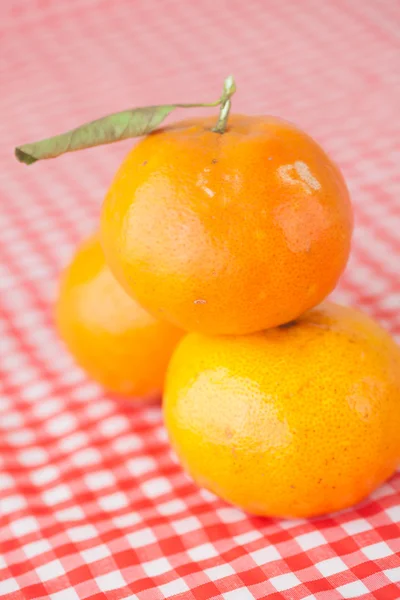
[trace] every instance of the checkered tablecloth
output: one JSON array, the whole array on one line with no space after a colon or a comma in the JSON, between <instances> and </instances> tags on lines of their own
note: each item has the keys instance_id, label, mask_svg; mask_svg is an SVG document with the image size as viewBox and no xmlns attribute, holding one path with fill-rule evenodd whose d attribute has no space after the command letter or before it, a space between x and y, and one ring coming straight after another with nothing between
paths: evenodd
<instances>
[{"instance_id":1,"label":"checkered tablecloth","mask_svg":"<svg viewBox=\"0 0 400 600\"><path fill-rule=\"evenodd\" d=\"M335 297L362 308L400 339L399 42L400 3L390 0L291 0L284 2L264 0L3 0L0 19L0 260L0 387L0 600L118 600L122 599L241 600L259 599L330 600L351 598L390 600L400 599L400 473L392 478L359 506L336 515L310 520L254 519L198 488L186 477L170 452L158 405L143 406L109 397L77 368L58 340L52 325L51 304L59 271L67 262L76 244L95 228L104 191L132 141L75 154L27 168L13 161L13 146L56 133L96 117L128 107L162 102L211 101L219 96L224 77L233 72L239 88L233 102L235 111L276 114L296 122L320 141L343 168L356 208L356 227L352 257Z\"/></svg>"}]
</instances>

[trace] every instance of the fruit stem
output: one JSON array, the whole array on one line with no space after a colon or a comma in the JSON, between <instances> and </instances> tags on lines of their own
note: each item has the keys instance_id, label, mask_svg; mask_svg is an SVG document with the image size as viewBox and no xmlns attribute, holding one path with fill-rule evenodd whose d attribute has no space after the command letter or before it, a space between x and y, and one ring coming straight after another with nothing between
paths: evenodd
<instances>
[{"instance_id":1,"label":"fruit stem","mask_svg":"<svg viewBox=\"0 0 400 600\"><path fill-rule=\"evenodd\" d=\"M223 93L221 97L220 106L221 106L220 111L219 117L217 123L213 129L212 127L213 132L222 134L226 131L227 123L231 107L231 98L236 90L236 84L234 80L233 76L228 76L224 82L224 86Z\"/></svg>"}]
</instances>

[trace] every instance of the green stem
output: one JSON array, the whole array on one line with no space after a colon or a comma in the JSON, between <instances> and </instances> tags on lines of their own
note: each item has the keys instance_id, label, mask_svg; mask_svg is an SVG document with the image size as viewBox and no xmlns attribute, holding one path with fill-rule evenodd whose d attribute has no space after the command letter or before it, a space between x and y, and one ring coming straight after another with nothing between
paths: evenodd
<instances>
[{"instance_id":1,"label":"green stem","mask_svg":"<svg viewBox=\"0 0 400 600\"><path fill-rule=\"evenodd\" d=\"M229 76L224 83L224 88L223 93L221 99L221 105L219 117L217 123L212 131L216 133L222 134L226 131L227 123L231 107L231 98L236 90L236 85L233 76Z\"/></svg>"},{"instance_id":2,"label":"green stem","mask_svg":"<svg viewBox=\"0 0 400 600\"><path fill-rule=\"evenodd\" d=\"M227 124L228 117L230 112L231 105L231 101L229 100L221 107L219 117L217 123L213 129L211 130L216 133L222 134L225 132Z\"/></svg>"}]
</instances>

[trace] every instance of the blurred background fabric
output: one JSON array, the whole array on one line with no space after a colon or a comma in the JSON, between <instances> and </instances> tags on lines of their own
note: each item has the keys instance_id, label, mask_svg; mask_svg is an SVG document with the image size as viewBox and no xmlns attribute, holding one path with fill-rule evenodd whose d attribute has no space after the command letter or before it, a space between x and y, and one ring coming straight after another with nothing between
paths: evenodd
<instances>
[{"instance_id":1,"label":"blurred background fabric","mask_svg":"<svg viewBox=\"0 0 400 600\"><path fill-rule=\"evenodd\" d=\"M28 168L14 161L14 146L52 135L106 114L135 106L176 102L211 102L220 95L224 78L232 72L238 84L232 111L278 115L298 124L320 142L340 166L348 182L356 212L356 226L351 260L334 298L364 309L400 340L400 42L400 4L392 0L286 0L199 0L193 3L176 0L5 0L0 11L0 392L0 597L9 600L133 599L158 600L164 598L246 600L254 598L335 600L345 598L396 600L400 599L400 473L360 505L339 514L311 520L281 520L252 518L192 484L170 454L159 406L137 406L112 398L85 377L62 347L53 328L51 307L56 281L78 242L96 227L101 203L111 179L132 141L72 154ZM175 112L172 120L188 114ZM192 112L207 115L211 109Z\"/></svg>"}]
</instances>

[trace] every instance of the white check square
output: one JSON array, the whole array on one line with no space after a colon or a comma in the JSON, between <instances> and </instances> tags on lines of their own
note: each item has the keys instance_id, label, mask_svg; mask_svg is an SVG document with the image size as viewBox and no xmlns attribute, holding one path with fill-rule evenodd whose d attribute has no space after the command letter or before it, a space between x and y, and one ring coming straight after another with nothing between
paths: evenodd
<instances>
[{"instance_id":1,"label":"white check square","mask_svg":"<svg viewBox=\"0 0 400 600\"><path fill-rule=\"evenodd\" d=\"M157 506L158 512L164 516L167 516L181 512L184 512L186 509L186 505L181 499L175 499Z\"/></svg>"},{"instance_id":2,"label":"white check square","mask_svg":"<svg viewBox=\"0 0 400 600\"><path fill-rule=\"evenodd\" d=\"M39 486L46 484L54 480L59 476L59 472L57 468L52 465L48 465L36 470L31 473L31 478L34 483Z\"/></svg>"},{"instance_id":3,"label":"white check square","mask_svg":"<svg viewBox=\"0 0 400 600\"><path fill-rule=\"evenodd\" d=\"M251 592L246 588L243 587L238 589L223 593L222 596L223 600L255 600L255 598Z\"/></svg>"},{"instance_id":4,"label":"white check square","mask_svg":"<svg viewBox=\"0 0 400 600\"><path fill-rule=\"evenodd\" d=\"M88 524L77 527L74 527L67 530L68 535L73 542L78 542L90 539L96 537L98 534L96 528L92 525Z\"/></svg>"},{"instance_id":5,"label":"white check square","mask_svg":"<svg viewBox=\"0 0 400 600\"><path fill-rule=\"evenodd\" d=\"M316 562L316 567L324 577L327 577L347 570L348 568L340 557L333 557L317 563Z\"/></svg>"},{"instance_id":6,"label":"white check square","mask_svg":"<svg viewBox=\"0 0 400 600\"><path fill-rule=\"evenodd\" d=\"M28 558L32 558L39 555L51 550L51 546L48 541L44 539L41 539L25 545L24 544L23 549L25 553Z\"/></svg>"},{"instance_id":7,"label":"white check square","mask_svg":"<svg viewBox=\"0 0 400 600\"><path fill-rule=\"evenodd\" d=\"M10 578L2 581L1 580L0 591L0 597L5 596L14 592L16 592L20 590L20 588L17 582L14 578Z\"/></svg>"},{"instance_id":8,"label":"white check square","mask_svg":"<svg viewBox=\"0 0 400 600\"><path fill-rule=\"evenodd\" d=\"M119 528L123 529L127 527L130 527L137 524L142 520L139 513L133 512L129 512L125 514L113 517L113 521L115 525Z\"/></svg>"},{"instance_id":9,"label":"white check square","mask_svg":"<svg viewBox=\"0 0 400 600\"><path fill-rule=\"evenodd\" d=\"M72 507L68 508L55 512L56 519L62 522L69 521L76 521L83 520L85 515L81 508L77 506Z\"/></svg>"},{"instance_id":10,"label":"white check square","mask_svg":"<svg viewBox=\"0 0 400 600\"><path fill-rule=\"evenodd\" d=\"M371 525L367 520L361 518L357 519L342 524L343 529L351 536L366 531L373 529Z\"/></svg>"},{"instance_id":11,"label":"white check square","mask_svg":"<svg viewBox=\"0 0 400 600\"><path fill-rule=\"evenodd\" d=\"M120 571L114 571L109 573L96 577L95 578L96 583L101 591L105 592L122 588L127 585Z\"/></svg>"},{"instance_id":12,"label":"white check square","mask_svg":"<svg viewBox=\"0 0 400 600\"><path fill-rule=\"evenodd\" d=\"M342 596L343 598L348 599L356 598L365 594L369 591L368 589L362 581L356 581L338 587L337 590Z\"/></svg>"},{"instance_id":13,"label":"white check square","mask_svg":"<svg viewBox=\"0 0 400 600\"><path fill-rule=\"evenodd\" d=\"M197 517L192 516L176 521L172 522L172 526L177 534L181 535L197 530L201 528L201 523Z\"/></svg>"},{"instance_id":14,"label":"white check square","mask_svg":"<svg viewBox=\"0 0 400 600\"><path fill-rule=\"evenodd\" d=\"M305 551L318 547L327 543L327 542L323 535L318 531L314 531L298 536L295 538L300 547Z\"/></svg>"},{"instance_id":15,"label":"white check square","mask_svg":"<svg viewBox=\"0 0 400 600\"><path fill-rule=\"evenodd\" d=\"M86 475L84 479L87 486L92 490L97 490L106 487L111 486L115 484L115 478L111 471L102 470L95 472Z\"/></svg>"},{"instance_id":16,"label":"white check square","mask_svg":"<svg viewBox=\"0 0 400 600\"><path fill-rule=\"evenodd\" d=\"M154 479L144 482L141 487L145 495L149 498L155 498L162 495L170 492L172 488L171 484L167 479L163 477L158 478Z\"/></svg>"},{"instance_id":17,"label":"white check square","mask_svg":"<svg viewBox=\"0 0 400 600\"><path fill-rule=\"evenodd\" d=\"M243 545L257 540L261 538L262 538L262 533L259 531L254 530L236 536L233 538L235 542L239 545Z\"/></svg>"},{"instance_id":18,"label":"white check square","mask_svg":"<svg viewBox=\"0 0 400 600\"><path fill-rule=\"evenodd\" d=\"M69 587L68 589L62 590L58 592L53 593L49 595L50 600L80 600L80 598L77 593L73 588Z\"/></svg>"},{"instance_id":19,"label":"white check square","mask_svg":"<svg viewBox=\"0 0 400 600\"><path fill-rule=\"evenodd\" d=\"M160 592L162 593L164 598L169 598L187 591L189 591L189 588L185 581L181 579L175 580L163 585L160 585L159 588Z\"/></svg>"},{"instance_id":20,"label":"white check square","mask_svg":"<svg viewBox=\"0 0 400 600\"><path fill-rule=\"evenodd\" d=\"M19 511L26 506L26 502L24 497L19 495L15 495L13 496L9 496L4 498L0 500L0 515L4 515Z\"/></svg>"},{"instance_id":21,"label":"white check square","mask_svg":"<svg viewBox=\"0 0 400 600\"><path fill-rule=\"evenodd\" d=\"M137 548L146 546L151 544L155 542L156 538L154 534L151 529L147 528L131 533L126 536L130 544L133 548Z\"/></svg>"},{"instance_id":22,"label":"white check square","mask_svg":"<svg viewBox=\"0 0 400 600\"><path fill-rule=\"evenodd\" d=\"M203 572L208 576L211 581L216 581L235 574L234 569L228 564L223 564L207 569Z\"/></svg>"},{"instance_id":23,"label":"white check square","mask_svg":"<svg viewBox=\"0 0 400 600\"><path fill-rule=\"evenodd\" d=\"M69 488L65 484L61 484L44 492L43 492L42 496L44 501L48 506L52 506L70 499L71 497L71 492Z\"/></svg>"},{"instance_id":24,"label":"white check square","mask_svg":"<svg viewBox=\"0 0 400 600\"><path fill-rule=\"evenodd\" d=\"M122 492L116 492L110 495L101 497L98 501L103 510L110 511L118 510L127 506L128 506L128 499L126 495Z\"/></svg>"},{"instance_id":25,"label":"white check square","mask_svg":"<svg viewBox=\"0 0 400 600\"><path fill-rule=\"evenodd\" d=\"M33 517L25 517L11 522L10 527L14 535L18 537L21 536L26 535L33 532L38 530L39 526L37 520Z\"/></svg>"},{"instance_id":26,"label":"white check square","mask_svg":"<svg viewBox=\"0 0 400 600\"><path fill-rule=\"evenodd\" d=\"M285 591L291 589L295 587L301 583L295 574L291 573L287 573L282 575L276 576L269 580L272 586L278 591Z\"/></svg>"},{"instance_id":27,"label":"white check square","mask_svg":"<svg viewBox=\"0 0 400 600\"><path fill-rule=\"evenodd\" d=\"M400 565L399 567L395 567L390 569L387 569L383 571L386 576L391 582L396 583L400 582Z\"/></svg>"},{"instance_id":28,"label":"white check square","mask_svg":"<svg viewBox=\"0 0 400 600\"><path fill-rule=\"evenodd\" d=\"M393 555L394 553L388 545L384 542L378 542L380 543L373 544L365 547L361 549L364 555L371 560L374 560L387 557Z\"/></svg>"},{"instance_id":29,"label":"white check square","mask_svg":"<svg viewBox=\"0 0 400 600\"><path fill-rule=\"evenodd\" d=\"M51 562L36 568L36 571L40 580L40 581L44 582L65 575L65 571L60 561L57 559Z\"/></svg>"},{"instance_id":30,"label":"white check square","mask_svg":"<svg viewBox=\"0 0 400 600\"><path fill-rule=\"evenodd\" d=\"M112 554L106 545L102 544L103 545L96 546L92 548L88 548L88 549L80 552L86 564L90 564L108 557Z\"/></svg>"},{"instance_id":31,"label":"white check square","mask_svg":"<svg viewBox=\"0 0 400 600\"><path fill-rule=\"evenodd\" d=\"M127 467L130 472L133 475L137 477L143 474L155 469L156 463L152 458L144 456L145 457L141 457L128 460L126 464Z\"/></svg>"},{"instance_id":32,"label":"white check square","mask_svg":"<svg viewBox=\"0 0 400 600\"><path fill-rule=\"evenodd\" d=\"M259 566L278 560L282 558L279 552L276 547L271 545L252 552L249 554L256 564Z\"/></svg>"},{"instance_id":33,"label":"white check square","mask_svg":"<svg viewBox=\"0 0 400 600\"><path fill-rule=\"evenodd\" d=\"M224 507L217 510L217 514L224 523L232 523L242 521L245 519L244 513L238 509L231 507Z\"/></svg>"},{"instance_id":34,"label":"white check square","mask_svg":"<svg viewBox=\"0 0 400 600\"><path fill-rule=\"evenodd\" d=\"M188 554L193 561L198 561L205 560L219 555L215 548L211 543L207 543L188 550Z\"/></svg>"},{"instance_id":35,"label":"white check square","mask_svg":"<svg viewBox=\"0 0 400 600\"><path fill-rule=\"evenodd\" d=\"M168 560L164 557L155 560L143 563L142 566L146 574L150 577L160 575L166 573L172 569L172 568Z\"/></svg>"},{"instance_id":36,"label":"white check square","mask_svg":"<svg viewBox=\"0 0 400 600\"><path fill-rule=\"evenodd\" d=\"M400 505L395 505L395 506L385 509L386 514L387 514L392 521L396 523L400 523Z\"/></svg>"}]
</instances>

